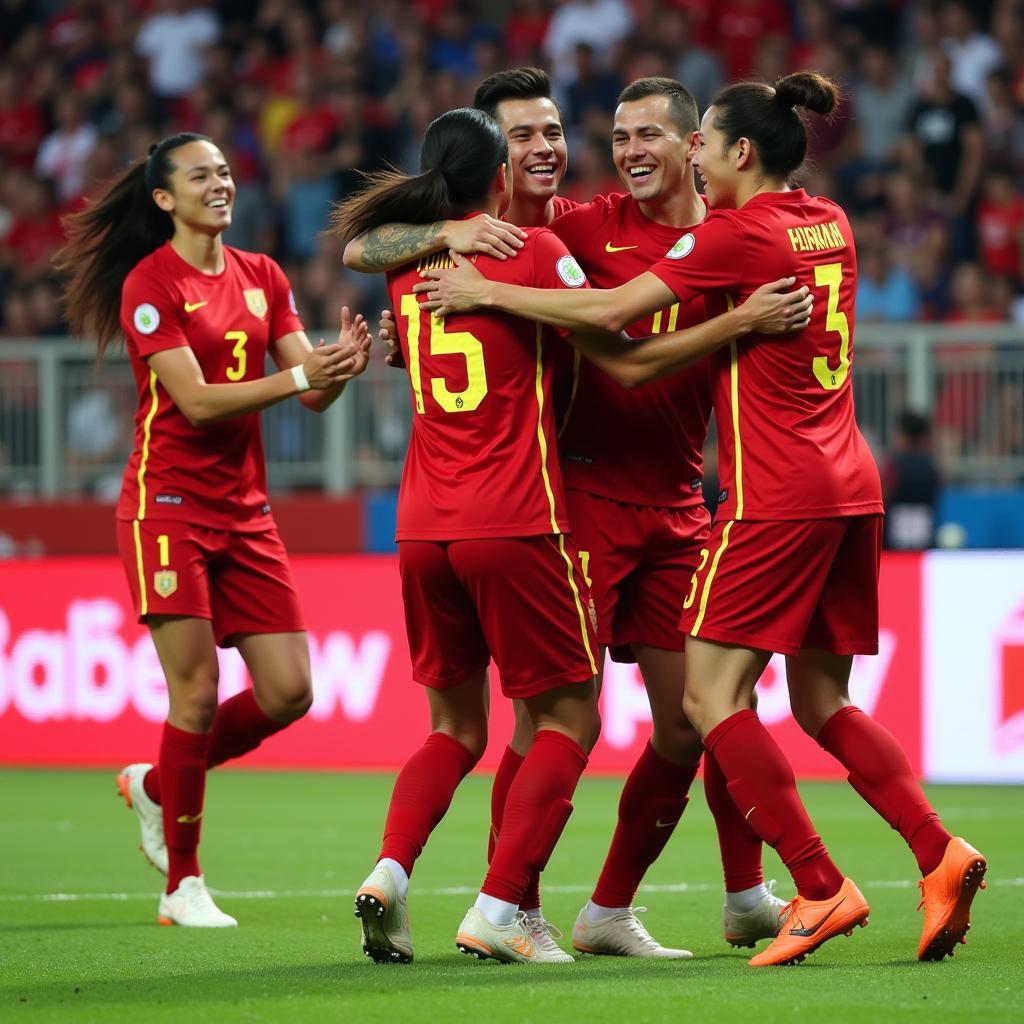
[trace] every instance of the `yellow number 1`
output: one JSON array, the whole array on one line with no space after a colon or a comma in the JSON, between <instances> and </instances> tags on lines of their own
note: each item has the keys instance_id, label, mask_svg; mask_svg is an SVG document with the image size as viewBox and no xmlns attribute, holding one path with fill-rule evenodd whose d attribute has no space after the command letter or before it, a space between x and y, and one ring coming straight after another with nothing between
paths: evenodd
<instances>
[{"instance_id":1,"label":"yellow number 1","mask_svg":"<svg viewBox=\"0 0 1024 1024\"><path fill-rule=\"evenodd\" d=\"M429 350L431 355L462 355L466 362L467 382L465 390L458 392L449 391L444 377L433 377L430 382L433 397L443 410L450 413L470 412L479 407L488 390L482 343L472 334L464 331L446 332L444 319L431 316ZM420 361L420 318L423 312L414 294L408 294L401 297L400 312L407 320L407 341L409 349L409 373L414 395L414 402L417 413L424 413Z\"/></svg>"},{"instance_id":2,"label":"yellow number 1","mask_svg":"<svg viewBox=\"0 0 1024 1024\"><path fill-rule=\"evenodd\" d=\"M838 310L839 295L843 272L841 263L815 265L815 285L828 287L828 294L825 329L829 332L837 332L840 337L839 364L835 369L831 368L827 356L816 356L813 361L813 371L816 378L825 390L837 390L842 387L848 377L850 366L849 347L850 341L848 320L846 314Z\"/></svg>"}]
</instances>

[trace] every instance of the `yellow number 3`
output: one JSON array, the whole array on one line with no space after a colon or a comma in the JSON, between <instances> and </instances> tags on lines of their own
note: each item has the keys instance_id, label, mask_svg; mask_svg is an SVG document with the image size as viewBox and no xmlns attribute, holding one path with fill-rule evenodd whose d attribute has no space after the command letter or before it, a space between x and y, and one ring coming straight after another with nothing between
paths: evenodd
<instances>
[{"instance_id":1,"label":"yellow number 3","mask_svg":"<svg viewBox=\"0 0 1024 1024\"><path fill-rule=\"evenodd\" d=\"M226 376L230 381L235 382L242 380L245 376L247 364L247 354L244 348L249 338L245 331L230 331L225 334L225 340L236 342L231 354L236 358L236 365L227 367Z\"/></svg>"},{"instance_id":2,"label":"yellow number 3","mask_svg":"<svg viewBox=\"0 0 1024 1024\"><path fill-rule=\"evenodd\" d=\"M828 295L825 330L838 333L840 337L839 366L833 369L829 366L828 356L816 356L813 361L813 371L816 378L823 388L830 391L840 389L848 377L850 366L849 347L850 341L848 320L846 314L838 310L839 290L842 283L842 263L815 265L815 285L828 287Z\"/></svg>"}]
</instances>

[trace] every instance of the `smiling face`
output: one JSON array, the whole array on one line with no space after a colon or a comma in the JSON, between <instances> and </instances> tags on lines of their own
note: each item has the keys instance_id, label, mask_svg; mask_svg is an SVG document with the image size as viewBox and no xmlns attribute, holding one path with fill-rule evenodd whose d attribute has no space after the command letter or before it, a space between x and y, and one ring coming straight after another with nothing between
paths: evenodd
<instances>
[{"instance_id":1,"label":"smiling face","mask_svg":"<svg viewBox=\"0 0 1024 1024\"><path fill-rule=\"evenodd\" d=\"M513 169L514 191L518 198L528 197L546 201L556 195L567 166L567 149L558 108L552 100L545 98L531 99L510 99L500 102L497 107L496 118L508 141L511 165Z\"/></svg>"},{"instance_id":2,"label":"smiling face","mask_svg":"<svg viewBox=\"0 0 1024 1024\"><path fill-rule=\"evenodd\" d=\"M177 228L184 227L207 234L219 234L231 225L231 211L236 188L224 155L209 141L193 141L175 149L168 155L173 166L168 189L154 189L153 197L158 206L171 215Z\"/></svg>"},{"instance_id":3,"label":"smiling face","mask_svg":"<svg viewBox=\"0 0 1024 1024\"><path fill-rule=\"evenodd\" d=\"M614 162L620 178L632 197L639 202L651 202L676 192L681 188L688 172L687 157L691 147L691 139L673 120L670 97L655 94L638 100L621 103L616 111L612 144Z\"/></svg>"},{"instance_id":4,"label":"smiling face","mask_svg":"<svg viewBox=\"0 0 1024 1024\"><path fill-rule=\"evenodd\" d=\"M696 150L692 158L692 163L702 182L709 205L714 208L736 208L736 195L740 181L741 151L745 143L749 147L748 140L739 140L731 145L727 145L725 137L714 125L716 109L713 105L706 112L702 120Z\"/></svg>"}]
</instances>

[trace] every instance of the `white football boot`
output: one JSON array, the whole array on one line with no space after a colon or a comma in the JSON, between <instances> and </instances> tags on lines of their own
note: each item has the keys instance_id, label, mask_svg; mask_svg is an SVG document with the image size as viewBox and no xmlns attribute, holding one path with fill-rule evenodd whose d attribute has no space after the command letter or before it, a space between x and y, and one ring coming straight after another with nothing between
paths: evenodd
<instances>
[{"instance_id":1,"label":"white football boot","mask_svg":"<svg viewBox=\"0 0 1024 1024\"><path fill-rule=\"evenodd\" d=\"M781 912L789 904L774 895L776 881L772 880L766 883L766 894L758 905L749 911L738 913L730 910L727 904L723 907L723 932L725 940L734 947L753 948L758 940L778 936L782 922Z\"/></svg>"},{"instance_id":2,"label":"white football boot","mask_svg":"<svg viewBox=\"0 0 1024 1024\"><path fill-rule=\"evenodd\" d=\"M360 919L362 928L362 947L365 955L377 963L409 963L413 961L413 949L409 924L406 898L401 896L392 874L384 865L378 864L360 887L355 898L355 916Z\"/></svg>"},{"instance_id":3,"label":"white football boot","mask_svg":"<svg viewBox=\"0 0 1024 1024\"><path fill-rule=\"evenodd\" d=\"M539 946L527 928L525 913L519 912L511 925L501 926L493 925L475 905L469 909L459 928L456 938L456 945L459 951L482 960L491 959L506 963L542 964L547 963L564 963L572 960L557 946L557 954Z\"/></svg>"},{"instance_id":4,"label":"white football boot","mask_svg":"<svg viewBox=\"0 0 1024 1024\"><path fill-rule=\"evenodd\" d=\"M524 921L525 927L539 949L551 954L555 962L569 963L574 962L574 958L560 947L556 940L562 937L562 932L541 915L533 915L527 914Z\"/></svg>"},{"instance_id":5,"label":"white football boot","mask_svg":"<svg viewBox=\"0 0 1024 1024\"><path fill-rule=\"evenodd\" d=\"M573 946L581 952L599 955L608 955L666 959L685 959L693 957L689 950L664 947L653 938L637 917L637 913L646 911L645 907L630 908L602 921L594 921L588 917L586 905L580 912L574 925L572 937Z\"/></svg>"},{"instance_id":6,"label":"white football boot","mask_svg":"<svg viewBox=\"0 0 1024 1024\"><path fill-rule=\"evenodd\" d=\"M176 925L185 927L208 928L237 927L237 920L219 910L206 888L203 876L187 876L182 879L177 889L171 894L162 893L159 903L158 921L162 925Z\"/></svg>"},{"instance_id":7,"label":"white football boot","mask_svg":"<svg viewBox=\"0 0 1024 1024\"><path fill-rule=\"evenodd\" d=\"M143 779L153 766L146 763L135 763L125 767L117 777L116 782L118 790L129 808L135 810L139 821L141 838L140 849L151 864L164 875L168 875L168 855L165 841L161 807L146 794L143 784Z\"/></svg>"}]
</instances>

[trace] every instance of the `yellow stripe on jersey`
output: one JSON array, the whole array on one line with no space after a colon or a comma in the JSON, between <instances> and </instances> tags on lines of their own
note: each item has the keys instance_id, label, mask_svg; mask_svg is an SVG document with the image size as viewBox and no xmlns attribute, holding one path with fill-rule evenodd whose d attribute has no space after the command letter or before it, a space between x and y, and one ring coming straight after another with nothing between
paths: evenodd
<instances>
[{"instance_id":1,"label":"yellow stripe on jersey","mask_svg":"<svg viewBox=\"0 0 1024 1024\"><path fill-rule=\"evenodd\" d=\"M547 467L548 447L543 427L543 410L544 406L543 377L542 324L536 323L536 378L535 382L538 410L537 435L540 452L542 480L548 501L552 533L557 534L561 533L557 523L556 503Z\"/></svg>"},{"instance_id":2,"label":"yellow stripe on jersey","mask_svg":"<svg viewBox=\"0 0 1024 1024\"><path fill-rule=\"evenodd\" d=\"M149 385L151 397L151 406L143 425L143 441L138 474L139 502L137 518L142 521L145 517L146 503L146 491L145 474L148 462L151 433L151 425L158 408L157 379L155 372L151 370Z\"/></svg>"},{"instance_id":3,"label":"yellow stripe on jersey","mask_svg":"<svg viewBox=\"0 0 1024 1024\"><path fill-rule=\"evenodd\" d=\"M596 660L590 642L586 626L585 611L582 604L580 593L574 578L574 569L571 558L565 548L565 538L560 533L558 539L560 552L567 565L567 578L573 593L580 624L581 633L583 644L587 654L592 673L596 676L598 671Z\"/></svg>"},{"instance_id":4,"label":"yellow stripe on jersey","mask_svg":"<svg viewBox=\"0 0 1024 1024\"><path fill-rule=\"evenodd\" d=\"M672 333L676 331L680 306L678 302L672 305L669 310L668 323L666 333Z\"/></svg>"},{"instance_id":5,"label":"yellow stripe on jersey","mask_svg":"<svg viewBox=\"0 0 1024 1024\"><path fill-rule=\"evenodd\" d=\"M730 520L723 529L721 542L712 560L702 591L698 614L690 633L694 636L698 636L706 611L711 588L721 557L728 545L730 532L735 520Z\"/></svg>"},{"instance_id":6,"label":"yellow stripe on jersey","mask_svg":"<svg viewBox=\"0 0 1024 1024\"><path fill-rule=\"evenodd\" d=\"M568 427L573 409L579 383L579 373L581 358L580 350L574 350L574 354L572 374L572 385L569 399L562 423L557 432L556 438L561 439L562 435Z\"/></svg>"},{"instance_id":7,"label":"yellow stripe on jersey","mask_svg":"<svg viewBox=\"0 0 1024 1024\"><path fill-rule=\"evenodd\" d=\"M743 520L744 502L742 468L742 449L740 429L739 394L739 371L738 348L735 338L730 344L731 365L730 369L731 379L731 389L732 423L734 439L735 481L734 483L736 504L735 515L735 520ZM734 301L727 295L726 300L728 309L734 309Z\"/></svg>"},{"instance_id":8,"label":"yellow stripe on jersey","mask_svg":"<svg viewBox=\"0 0 1024 1024\"><path fill-rule=\"evenodd\" d=\"M145 616L148 612L148 602L145 578L140 530L140 520L136 518L133 522L133 531L140 596L140 614Z\"/></svg>"}]
</instances>

